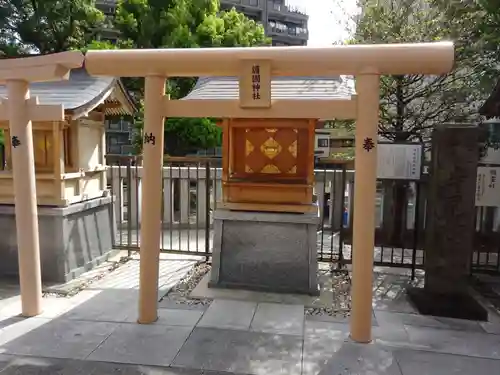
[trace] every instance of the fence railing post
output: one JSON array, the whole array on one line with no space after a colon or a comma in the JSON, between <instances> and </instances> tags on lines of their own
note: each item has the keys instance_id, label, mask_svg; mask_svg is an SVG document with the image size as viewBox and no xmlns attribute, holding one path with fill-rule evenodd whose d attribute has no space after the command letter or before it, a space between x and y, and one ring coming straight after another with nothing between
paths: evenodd
<instances>
[{"instance_id":1,"label":"fence railing post","mask_svg":"<svg viewBox=\"0 0 500 375\"><path fill-rule=\"evenodd\" d=\"M130 186L128 188L130 201L128 201L128 208L130 212L128 216L131 228L137 228L140 226L141 208L142 182L140 174L142 167L140 168L128 168L127 171L130 177L128 180L130 182Z\"/></svg>"},{"instance_id":2,"label":"fence railing post","mask_svg":"<svg viewBox=\"0 0 500 375\"><path fill-rule=\"evenodd\" d=\"M111 169L111 181L113 198L114 210L114 219L117 225L117 228L120 229L120 226L123 220L124 203L123 200L124 183L123 178L121 171L121 166L113 166Z\"/></svg>"},{"instance_id":3,"label":"fence railing post","mask_svg":"<svg viewBox=\"0 0 500 375\"><path fill-rule=\"evenodd\" d=\"M190 181L186 171L186 174L181 177L180 182L180 206L179 204L180 212L180 223L185 224L189 223L190 205Z\"/></svg>"},{"instance_id":4,"label":"fence railing post","mask_svg":"<svg viewBox=\"0 0 500 375\"><path fill-rule=\"evenodd\" d=\"M170 175L168 177L164 177L163 198L164 209L163 214L163 222L169 224L173 222L174 214L174 207L173 203L174 195L173 196L174 190L174 186L173 181Z\"/></svg>"}]
</instances>

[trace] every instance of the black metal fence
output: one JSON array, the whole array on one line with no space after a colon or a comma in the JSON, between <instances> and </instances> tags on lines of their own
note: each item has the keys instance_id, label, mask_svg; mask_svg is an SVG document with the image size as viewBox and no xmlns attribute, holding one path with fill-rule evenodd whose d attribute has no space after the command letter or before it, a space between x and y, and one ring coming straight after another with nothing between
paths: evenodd
<instances>
[{"instance_id":1,"label":"black metal fence","mask_svg":"<svg viewBox=\"0 0 500 375\"><path fill-rule=\"evenodd\" d=\"M163 200L157 203L162 205L162 224L161 251L193 255L206 255L211 252L212 242L212 214L216 202L221 196L221 163L219 158L210 158L165 158L164 166L162 170L162 180ZM110 167L108 174L108 186L114 199L113 221L116 225L115 247L130 250L139 250L140 242L141 197L142 193L141 184L142 172L141 159L136 157L120 156L107 156L107 162Z\"/></svg>"},{"instance_id":2,"label":"black metal fence","mask_svg":"<svg viewBox=\"0 0 500 375\"><path fill-rule=\"evenodd\" d=\"M354 208L354 171L349 171L343 166L322 163L316 166L316 191L320 203L323 197L323 208L320 212L321 217L318 235L318 248L319 260L336 263L341 267L352 263L353 248L352 247ZM414 270L423 267L424 262L422 222L420 218L421 214L421 183L413 182L407 182L405 187L408 193L404 206L405 213L403 220L404 228L398 232L398 237L395 241L387 227L389 216L384 206L387 190L392 188L392 184L386 184L382 181L378 181L375 205L375 221L376 227L375 234L374 265L381 266L407 268Z\"/></svg>"},{"instance_id":3,"label":"black metal fence","mask_svg":"<svg viewBox=\"0 0 500 375\"><path fill-rule=\"evenodd\" d=\"M474 252L472 256L472 270L477 272L500 273L500 207L477 207L475 222Z\"/></svg>"},{"instance_id":4,"label":"black metal fence","mask_svg":"<svg viewBox=\"0 0 500 375\"><path fill-rule=\"evenodd\" d=\"M221 158L184 157L180 158L166 158L162 172L163 181L162 218L161 250L165 252L209 256L212 248L212 213L222 196L221 171ZM394 185L380 180L377 187L374 265L412 269L413 272L424 266L426 191L427 183L425 178L419 182L407 182L403 217L396 219L404 221L395 239L389 227L394 220L387 202ZM346 164L317 163L315 171L315 194L319 208L320 221L317 234L318 260L336 264L340 267L352 263L352 237L354 180L354 171L347 168ZM124 156L108 156L108 184L114 199L113 220L116 224L115 248L139 250L140 240L139 236L141 209L141 186L142 170L140 158ZM476 218L475 247L472 262L474 271L500 272L500 217L498 208L478 208Z\"/></svg>"}]
</instances>

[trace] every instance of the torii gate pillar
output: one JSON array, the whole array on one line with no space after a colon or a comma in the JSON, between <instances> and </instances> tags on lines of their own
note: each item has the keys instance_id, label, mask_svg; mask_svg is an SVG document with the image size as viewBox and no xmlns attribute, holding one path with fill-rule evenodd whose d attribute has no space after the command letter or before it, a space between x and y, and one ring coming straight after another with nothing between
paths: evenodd
<instances>
[{"instance_id":1,"label":"torii gate pillar","mask_svg":"<svg viewBox=\"0 0 500 375\"><path fill-rule=\"evenodd\" d=\"M39 315L42 311L42 295L39 242L37 203L32 127L32 121L64 121L64 108L60 105L39 105L36 98L30 98L29 86L30 82L37 82L67 79L71 68L81 67L83 60L83 55L79 52L70 52L45 56L0 61L0 83L6 83L8 99L1 102L0 109L0 119L9 121L12 149L11 153L15 203L16 226L18 249L20 285L21 293L22 315L28 317Z\"/></svg>"},{"instance_id":2,"label":"torii gate pillar","mask_svg":"<svg viewBox=\"0 0 500 375\"><path fill-rule=\"evenodd\" d=\"M275 118L313 118L305 113L314 113L320 118L347 119L346 114L351 114L357 120L356 131L356 172L353 250L352 304L351 337L355 342L366 343L371 341L372 288L376 174L377 130L379 118L379 80L381 75L430 74L446 74L452 70L455 55L453 42L436 43L334 46L316 48L306 47L223 48L89 51L86 56L86 67L90 74L103 75L118 75L124 77L146 77L145 128L148 144L144 149L143 212L141 236L140 323L153 323L157 317L157 304L156 295L158 280L160 229L161 169L161 154L163 117ZM356 76L358 96L357 101L341 101L275 100L269 108L242 108L237 101L225 100L170 101L162 94L164 82L159 77L242 76L242 67L250 61L270 63L272 76L327 76L343 74ZM356 104L356 111L348 113L352 103Z\"/></svg>"}]
</instances>

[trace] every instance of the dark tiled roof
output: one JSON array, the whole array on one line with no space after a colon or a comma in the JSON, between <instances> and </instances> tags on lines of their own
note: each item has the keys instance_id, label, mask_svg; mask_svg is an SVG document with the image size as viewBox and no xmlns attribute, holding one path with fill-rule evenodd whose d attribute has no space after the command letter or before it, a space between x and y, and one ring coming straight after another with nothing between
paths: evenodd
<instances>
[{"instance_id":1,"label":"dark tiled roof","mask_svg":"<svg viewBox=\"0 0 500 375\"><path fill-rule=\"evenodd\" d=\"M30 86L30 91L31 97L38 96L40 104L47 104L49 105L62 104L66 110L75 111L79 109L89 110L88 106L94 103L99 104L110 91L116 81L114 77L101 77L91 76L82 68L71 70L69 79L64 81L33 83ZM7 97L7 90L4 85L0 85L0 97Z\"/></svg>"},{"instance_id":2,"label":"dark tiled roof","mask_svg":"<svg viewBox=\"0 0 500 375\"><path fill-rule=\"evenodd\" d=\"M272 81L271 93L272 99L331 99L348 97L355 94L354 85L352 79L345 77L274 77ZM239 99L239 87L238 78L234 77L200 77L193 90L183 99L186 100L203 99L207 100L214 99Z\"/></svg>"}]
</instances>

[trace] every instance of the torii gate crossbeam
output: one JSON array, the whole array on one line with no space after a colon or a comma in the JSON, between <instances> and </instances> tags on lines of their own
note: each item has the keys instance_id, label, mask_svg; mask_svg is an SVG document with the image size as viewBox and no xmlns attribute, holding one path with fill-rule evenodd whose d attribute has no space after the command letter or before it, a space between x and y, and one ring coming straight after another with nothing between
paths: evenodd
<instances>
[{"instance_id":1,"label":"torii gate crossbeam","mask_svg":"<svg viewBox=\"0 0 500 375\"><path fill-rule=\"evenodd\" d=\"M144 131L157 142L146 144L143 151L143 180L141 242L141 260L139 318L139 323L151 323L157 319L157 291L161 226L161 206L157 203L161 197L161 168L163 160L163 122L165 117L173 116L200 117L210 114L217 117L237 116L241 118L255 118L255 111L273 112L273 117L288 118L292 112L295 117L300 117L301 110L309 114L317 110L323 118L329 105L337 108L330 115L343 118L352 117L357 120L355 157L356 180L354 198L352 305L351 336L356 342L371 342L373 255L374 245L377 141L379 114L379 75L430 74L436 75L448 73L452 69L454 61L454 46L450 41L438 43L334 46L314 48L310 47L284 47L132 50L88 51L85 64L89 74L129 77L146 77L145 96L145 122ZM270 95L270 81L272 76L319 76L354 75L357 80L357 98L346 98L336 103L326 100L289 101L281 104L274 103ZM240 97L239 106L233 101L191 102L186 105L170 100L165 94L165 78L181 76L240 76ZM247 87L251 73L247 68L255 62L267 67L266 79L261 84L268 98L249 108L252 86Z\"/></svg>"}]
</instances>

